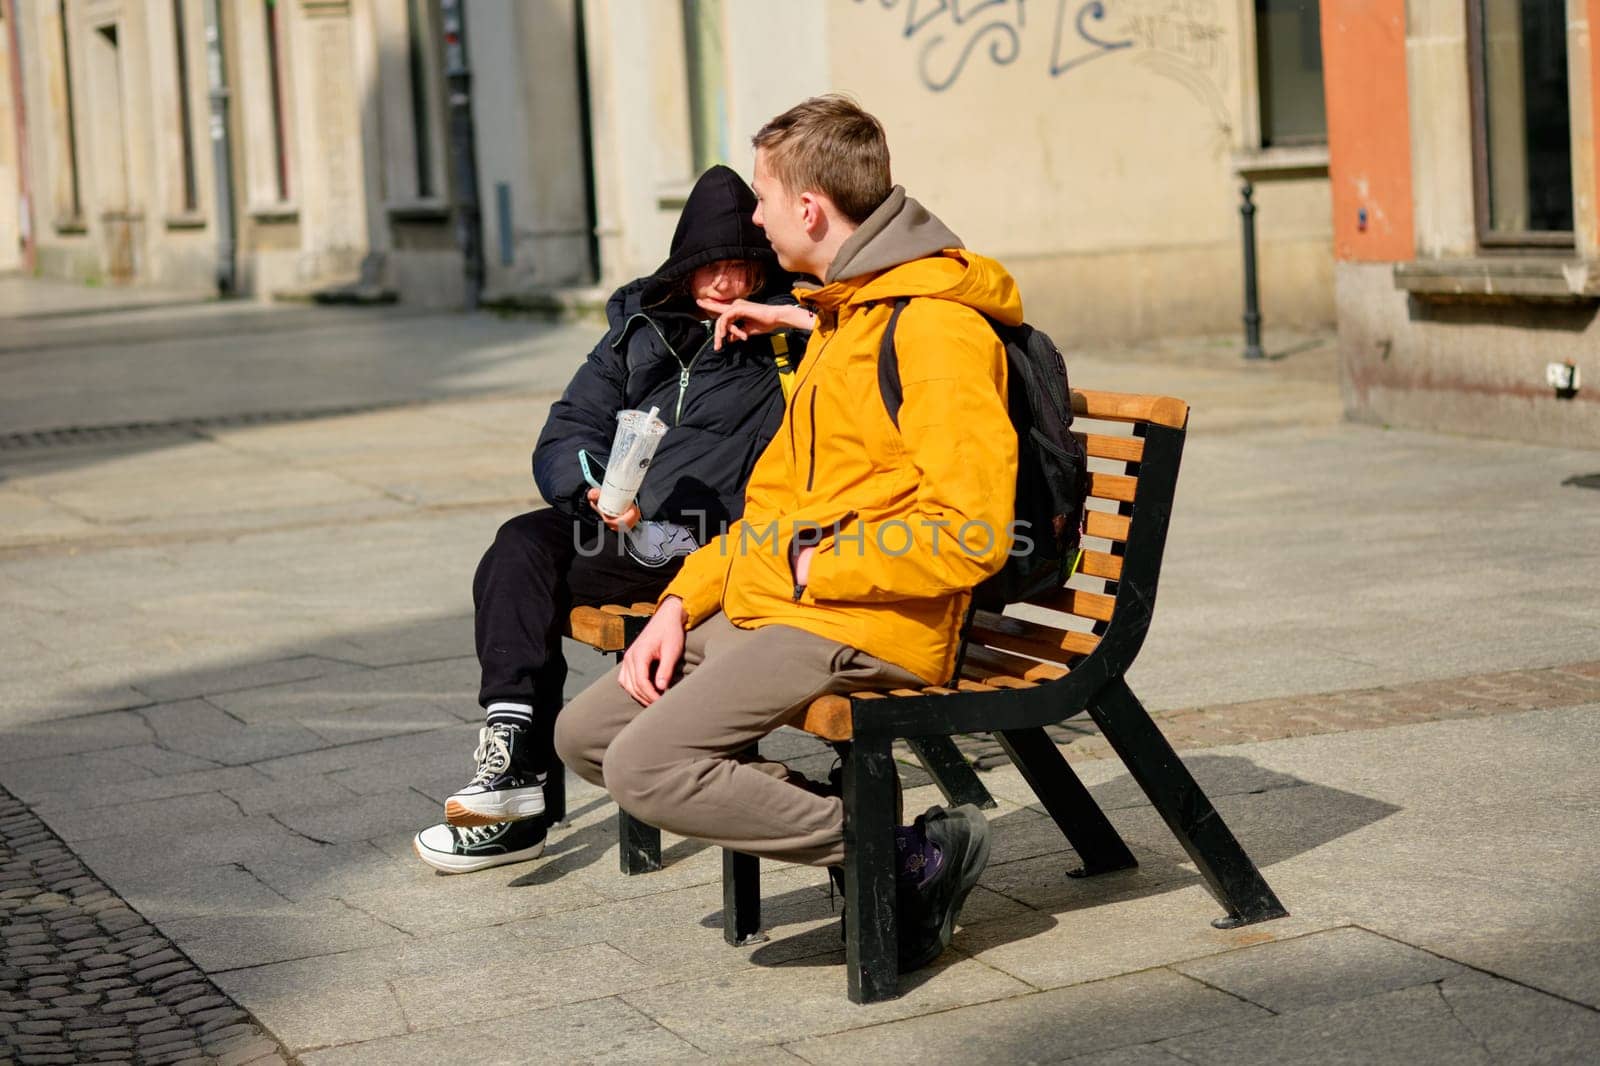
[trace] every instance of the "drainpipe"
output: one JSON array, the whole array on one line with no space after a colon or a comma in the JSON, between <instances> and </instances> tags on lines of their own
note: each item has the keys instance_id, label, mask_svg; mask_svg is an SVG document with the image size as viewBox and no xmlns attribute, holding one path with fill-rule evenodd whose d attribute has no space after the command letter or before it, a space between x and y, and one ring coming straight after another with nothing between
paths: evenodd
<instances>
[{"instance_id":1,"label":"drainpipe","mask_svg":"<svg viewBox=\"0 0 1600 1066\"><path fill-rule=\"evenodd\" d=\"M19 227L22 239L24 268L31 273L35 265L35 239L32 221L31 175L28 147L26 112L21 71L20 33L18 28L14 0L0 0L0 13L3 13L9 36L11 91L15 112L15 129L19 182Z\"/></svg>"},{"instance_id":2,"label":"drainpipe","mask_svg":"<svg viewBox=\"0 0 1600 1066\"><path fill-rule=\"evenodd\" d=\"M465 283L464 305L468 311L478 308L483 284L484 270L474 124L471 99L471 75L466 44L465 7L463 0L441 0L450 137L449 149L456 196L455 227L457 242L462 252Z\"/></svg>"},{"instance_id":3,"label":"drainpipe","mask_svg":"<svg viewBox=\"0 0 1600 1066\"><path fill-rule=\"evenodd\" d=\"M236 247L228 114L230 91L226 83L221 17L218 0L205 0L204 16L210 113L209 129L212 148L217 246L216 281L219 293L230 296L236 292Z\"/></svg>"}]
</instances>

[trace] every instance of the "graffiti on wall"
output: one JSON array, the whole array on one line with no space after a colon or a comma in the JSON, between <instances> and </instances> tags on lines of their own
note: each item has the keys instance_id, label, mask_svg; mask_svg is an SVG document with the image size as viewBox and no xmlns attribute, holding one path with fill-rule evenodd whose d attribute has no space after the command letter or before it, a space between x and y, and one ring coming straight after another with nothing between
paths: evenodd
<instances>
[{"instance_id":1,"label":"graffiti on wall","mask_svg":"<svg viewBox=\"0 0 1600 1066\"><path fill-rule=\"evenodd\" d=\"M1210 114L1225 144L1231 128L1225 96L1230 80L1230 52L1215 0L854 0L857 5L869 4L902 17L901 35L914 48L916 77L931 92L942 93L957 85L966 71L985 60L1000 68L1021 62L1022 69L1036 69L1048 79L1061 79L1115 56L1124 57L1143 69L1181 84Z\"/></svg>"}]
</instances>

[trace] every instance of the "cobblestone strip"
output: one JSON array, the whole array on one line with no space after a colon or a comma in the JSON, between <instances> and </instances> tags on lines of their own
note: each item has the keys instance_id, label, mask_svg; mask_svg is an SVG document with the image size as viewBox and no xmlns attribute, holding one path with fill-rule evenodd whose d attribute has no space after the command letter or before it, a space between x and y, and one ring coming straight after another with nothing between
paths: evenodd
<instances>
[{"instance_id":1,"label":"cobblestone strip","mask_svg":"<svg viewBox=\"0 0 1600 1066\"><path fill-rule=\"evenodd\" d=\"M0 1066L114 1062L148 1064L215 1063L232 1066L289 1062L288 1055L186 957L80 863L67 847L21 802L0 787Z\"/></svg>"},{"instance_id":2,"label":"cobblestone strip","mask_svg":"<svg viewBox=\"0 0 1600 1066\"><path fill-rule=\"evenodd\" d=\"M1535 709L1552 709L1600 702L1600 660L1549 668L1516 670L1443 680L1155 712L1151 715L1175 749L1195 749L1326 733L1366 730L1421 722L1491 716ZM1047 728L1070 762L1115 757L1111 749L1087 715ZM958 737L958 745L981 770L1006 762L1006 757L989 735Z\"/></svg>"}]
</instances>

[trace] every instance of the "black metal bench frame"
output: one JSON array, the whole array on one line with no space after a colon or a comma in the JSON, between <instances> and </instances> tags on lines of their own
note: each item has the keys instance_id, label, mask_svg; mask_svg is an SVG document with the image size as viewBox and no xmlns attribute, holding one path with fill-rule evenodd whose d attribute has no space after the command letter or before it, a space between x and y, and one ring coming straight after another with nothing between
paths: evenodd
<instances>
[{"instance_id":1,"label":"black metal bench frame","mask_svg":"<svg viewBox=\"0 0 1600 1066\"><path fill-rule=\"evenodd\" d=\"M1119 507L1130 520L1111 620L1098 629L1099 644L1062 677L1025 688L850 699L853 735L843 760L845 824L845 932L849 998L856 1003L878 1002L899 995L893 830L895 825L893 742L900 737L921 748L967 733L992 733L1083 862L1072 876L1089 876L1134 867L1137 860L1043 728L1086 711L1194 863L1226 914L1212 924L1226 928L1284 916L1287 912L1124 679L1148 633L1186 430L1186 417L1178 427L1134 419L1133 436L1144 438L1140 462L1127 467L1137 478L1136 496ZM725 935L731 943L746 943L760 928L757 860L728 852L724 864Z\"/></svg>"}]
</instances>

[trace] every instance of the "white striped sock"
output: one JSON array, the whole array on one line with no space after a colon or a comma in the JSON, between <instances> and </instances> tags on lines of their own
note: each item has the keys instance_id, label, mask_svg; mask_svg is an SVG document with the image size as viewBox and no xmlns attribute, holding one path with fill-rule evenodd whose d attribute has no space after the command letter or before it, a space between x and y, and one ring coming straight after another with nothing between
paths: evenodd
<instances>
[{"instance_id":1,"label":"white striped sock","mask_svg":"<svg viewBox=\"0 0 1600 1066\"><path fill-rule=\"evenodd\" d=\"M532 725L532 705L510 702L493 702L486 709L486 724L502 723L530 729Z\"/></svg>"}]
</instances>

